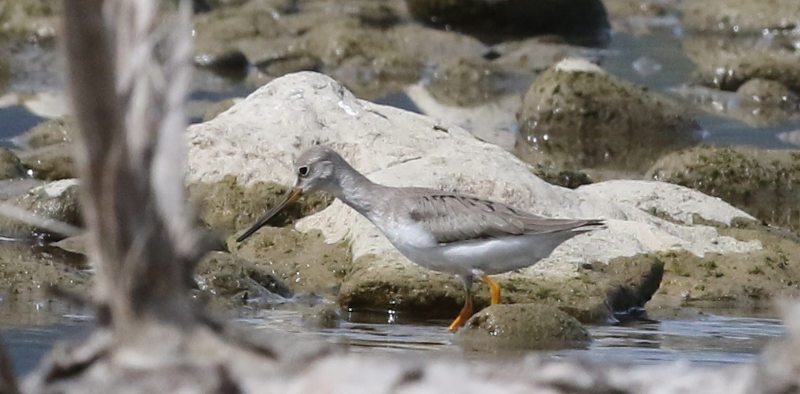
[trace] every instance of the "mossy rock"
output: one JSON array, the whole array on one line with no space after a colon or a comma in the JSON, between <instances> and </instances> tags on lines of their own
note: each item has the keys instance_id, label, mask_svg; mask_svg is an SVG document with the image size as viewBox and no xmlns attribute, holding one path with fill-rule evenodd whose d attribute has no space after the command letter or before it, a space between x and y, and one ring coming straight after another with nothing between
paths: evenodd
<instances>
[{"instance_id":1,"label":"mossy rock","mask_svg":"<svg viewBox=\"0 0 800 394\"><path fill-rule=\"evenodd\" d=\"M800 231L800 151L780 150L766 150L747 147L737 147L723 148L705 146L685 150L668 155L659 160L647 173L648 178L677 184L698 190L706 194L718 197L731 204L770 224L788 227L796 231Z\"/></svg>"},{"instance_id":2,"label":"mossy rock","mask_svg":"<svg viewBox=\"0 0 800 394\"><path fill-rule=\"evenodd\" d=\"M514 304L512 305L493 305L484 309L472 317L458 333L456 342L465 347L472 350L506 351L547 350L555 350L571 348L587 348L592 339L587 331L578 320L554 306L538 304Z\"/></svg>"}]
</instances>

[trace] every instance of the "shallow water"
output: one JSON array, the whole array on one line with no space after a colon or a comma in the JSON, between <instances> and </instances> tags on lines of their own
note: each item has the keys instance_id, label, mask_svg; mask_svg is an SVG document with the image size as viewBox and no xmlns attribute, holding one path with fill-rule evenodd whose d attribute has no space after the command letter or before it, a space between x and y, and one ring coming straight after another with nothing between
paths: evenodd
<instances>
[{"instance_id":1,"label":"shallow water","mask_svg":"<svg viewBox=\"0 0 800 394\"><path fill-rule=\"evenodd\" d=\"M785 335L785 328L778 319L763 317L743 317L700 314L692 320L666 320L655 322L636 322L631 324L615 326L586 326L594 340L588 349L539 352L549 358L558 359L566 357L633 365L666 363L681 360L704 366L714 366L752 362L769 340ZM396 323L397 317L393 315L367 314L351 314L336 328L319 330L314 333L329 341L349 346L350 351L360 353L413 353L462 355L470 359L519 357L538 352L532 351L518 351L490 354L467 351L453 343L454 336L446 330L448 320L421 320L403 319L402 323ZM264 311L262 318L241 320L245 324L257 329L278 330L284 332L309 333L302 325L300 313L291 311Z\"/></svg>"},{"instance_id":2,"label":"shallow water","mask_svg":"<svg viewBox=\"0 0 800 394\"><path fill-rule=\"evenodd\" d=\"M616 326L587 326L593 340L587 349L539 352L523 351L488 353L465 350L453 342L454 336L446 330L449 320L418 320L390 314L366 313L345 313L338 328L311 330L303 325L301 312L282 310L263 310L254 317L234 320L234 324L240 324L250 329L274 331L295 335L308 339L317 339L345 346L350 352L366 354L413 354L431 356L447 356L477 360L491 360L515 358L536 354L552 359L577 358L591 361L627 365L659 364L684 360L700 366L716 366L753 362L768 341L785 335L785 328L778 319L766 317L744 317L701 314L690 320L665 320L657 322L639 322ZM16 371L21 374L31 372L56 341L67 339L80 340L92 327L92 321L84 317L69 317L59 324L40 326L17 326L0 328L4 343L10 354Z\"/></svg>"}]
</instances>

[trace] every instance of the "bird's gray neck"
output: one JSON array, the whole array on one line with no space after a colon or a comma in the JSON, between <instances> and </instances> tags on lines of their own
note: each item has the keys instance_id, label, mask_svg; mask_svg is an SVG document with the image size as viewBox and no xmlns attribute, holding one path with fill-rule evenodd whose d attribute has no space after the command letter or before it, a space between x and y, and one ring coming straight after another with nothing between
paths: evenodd
<instances>
[{"instance_id":1,"label":"bird's gray neck","mask_svg":"<svg viewBox=\"0 0 800 394\"><path fill-rule=\"evenodd\" d=\"M338 190L331 192L335 197L340 199L346 204L362 214L368 216L367 213L374 209L376 195L370 191L381 186L374 183L346 163L344 166L340 166L337 172L337 182L339 186Z\"/></svg>"}]
</instances>

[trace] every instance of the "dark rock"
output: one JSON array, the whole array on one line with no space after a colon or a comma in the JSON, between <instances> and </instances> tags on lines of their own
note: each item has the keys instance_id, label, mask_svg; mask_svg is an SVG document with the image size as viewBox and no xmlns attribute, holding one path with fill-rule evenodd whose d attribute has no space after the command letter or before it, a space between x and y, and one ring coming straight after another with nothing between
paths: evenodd
<instances>
[{"instance_id":1,"label":"dark rock","mask_svg":"<svg viewBox=\"0 0 800 394\"><path fill-rule=\"evenodd\" d=\"M578 43L591 45L604 46L609 38L610 28L605 8L600 0L542 0L538 1L520 0L463 0L459 1L445 0L406 0L409 11L414 18L426 24L440 28L452 29L472 35L488 43L494 43L510 39L530 37L536 35L558 35Z\"/></svg>"},{"instance_id":2,"label":"dark rock","mask_svg":"<svg viewBox=\"0 0 800 394\"><path fill-rule=\"evenodd\" d=\"M667 98L605 73L599 68L584 61L566 60L545 71L534 81L524 99L522 107L517 117L520 127L515 152L525 161L561 169L578 171L588 168L600 170L630 172L642 175L662 154L698 143L700 136L700 126L688 113L688 109Z\"/></svg>"},{"instance_id":3,"label":"dark rock","mask_svg":"<svg viewBox=\"0 0 800 394\"><path fill-rule=\"evenodd\" d=\"M553 306L537 304L515 304L511 305L494 305L484 309L472 317L458 333L457 342L471 350L510 351L541 350L552 350L570 348L586 348L591 341L589 334L585 328L573 317Z\"/></svg>"}]
</instances>

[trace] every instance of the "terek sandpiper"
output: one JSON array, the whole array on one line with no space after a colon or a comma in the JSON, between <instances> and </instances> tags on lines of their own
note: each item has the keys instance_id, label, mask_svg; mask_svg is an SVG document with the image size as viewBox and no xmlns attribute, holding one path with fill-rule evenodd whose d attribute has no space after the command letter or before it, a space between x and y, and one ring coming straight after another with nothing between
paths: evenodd
<instances>
[{"instance_id":1,"label":"terek sandpiper","mask_svg":"<svg viewBox=\"0 0 800 394\"><path fill-rule=\"evenodd\" d=\"M287 205L296 201L304 194L316 190L328 192L370 220L402 254L415 263L429 269L457 275L463 280L466 290L466 301L459 315L448 328L453 333L473 314L472 285L473 277L481 277L488 285L491 292L491 304L498 304L501 299L501 286L487 276L528 267L548 256L561 243L579 234L604 227L603 220L576 220L547 218L520 211L502 203L426 188L403 188L384 186L372 182L352 167L333 149L323 146L314 146L301 155L295 164L297 181L285 200L273 208L237 239L240 243L253 234Z\"/></svg>"}]
</instances>

